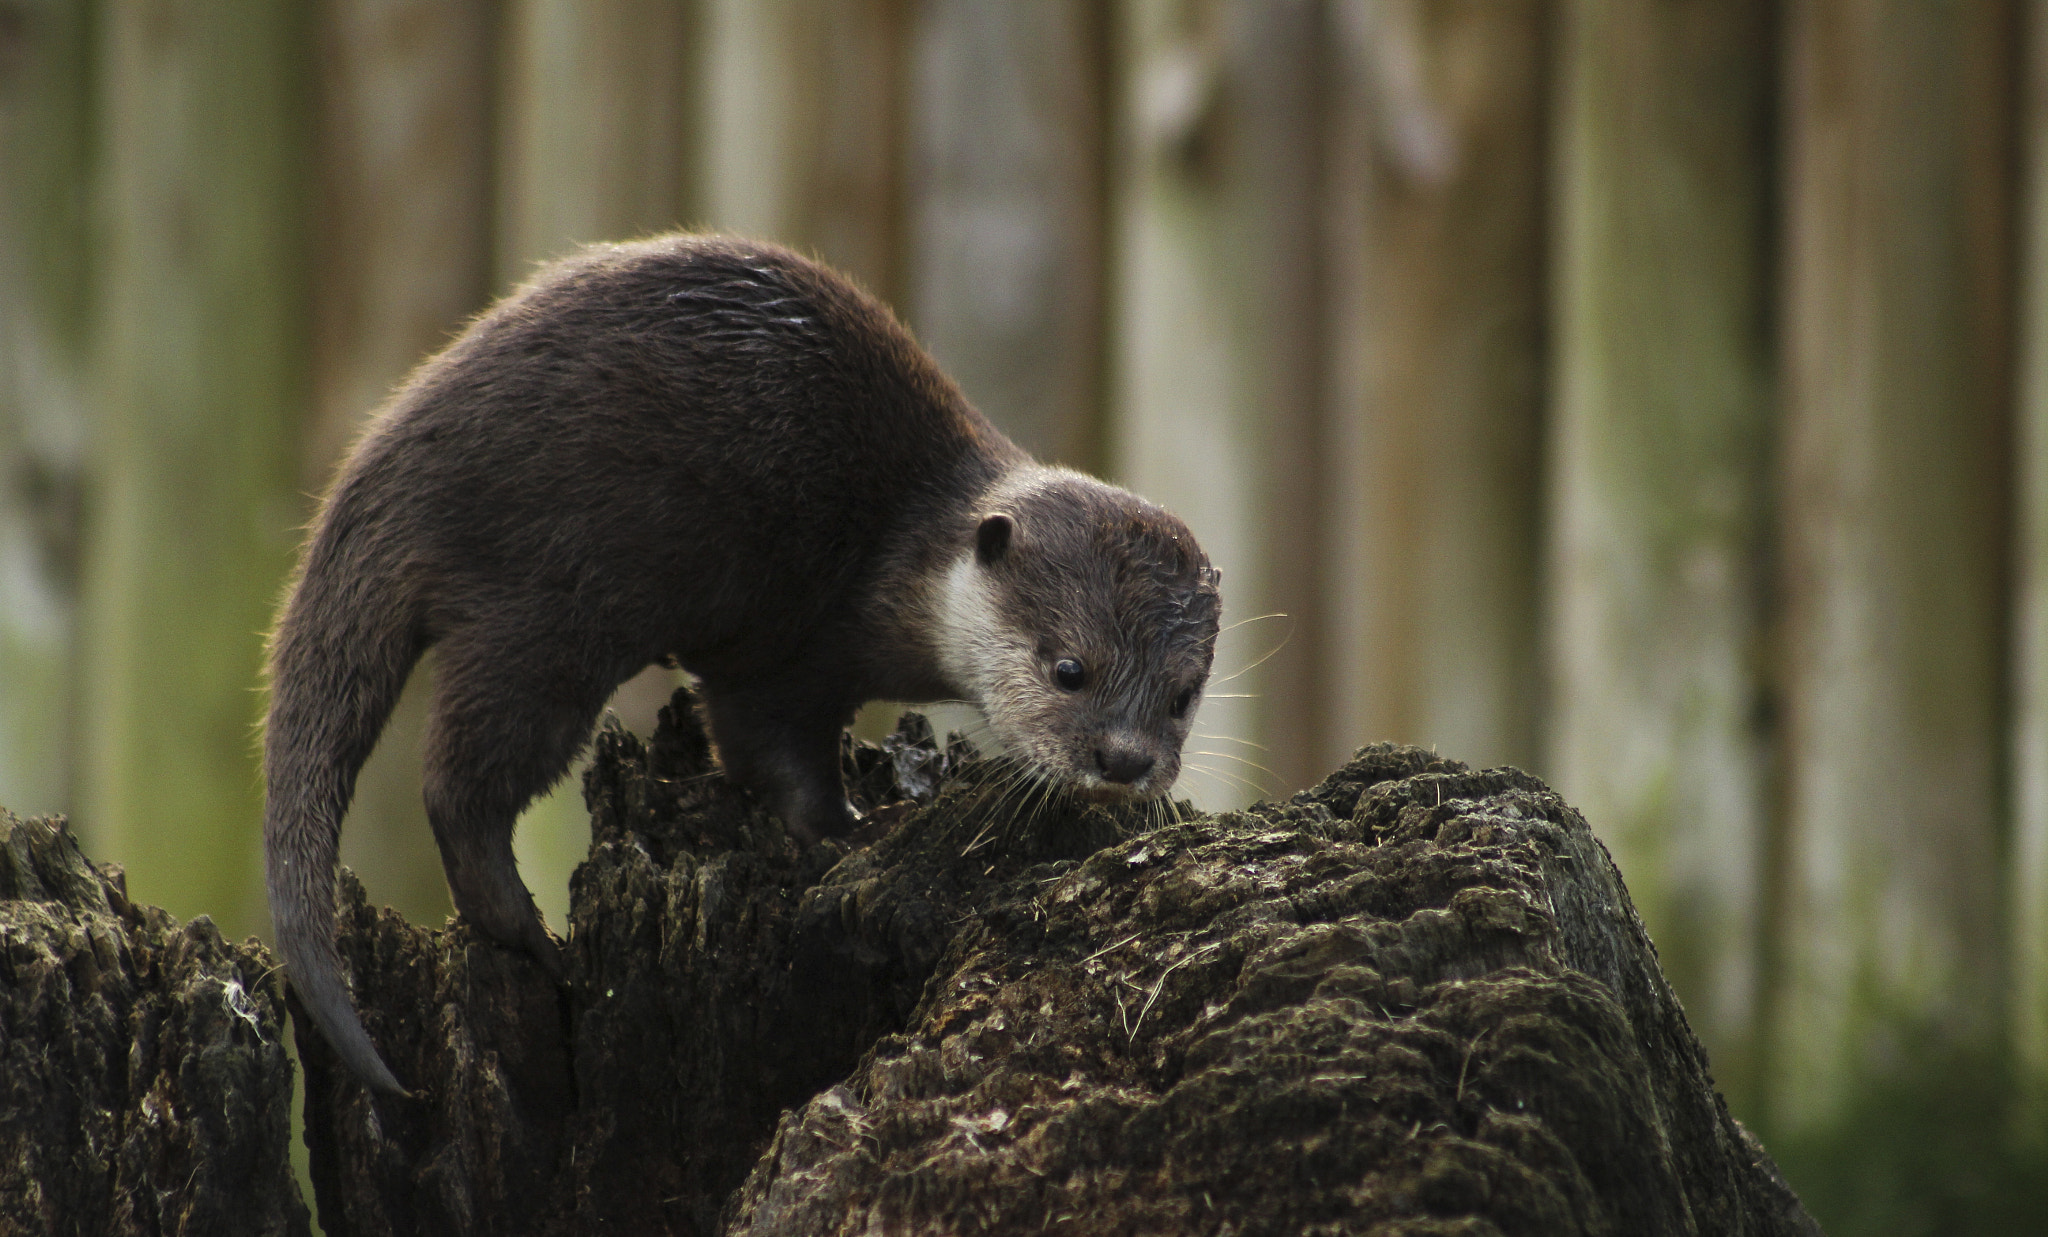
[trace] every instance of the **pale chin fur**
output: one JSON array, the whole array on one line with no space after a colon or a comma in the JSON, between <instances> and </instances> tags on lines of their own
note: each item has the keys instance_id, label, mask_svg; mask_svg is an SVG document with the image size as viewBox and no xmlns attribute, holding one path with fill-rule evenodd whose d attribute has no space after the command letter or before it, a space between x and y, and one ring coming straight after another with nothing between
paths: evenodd
<instances>
[{"instance_id":1,"label":"pale chin fur","mask_svg":"<svg viewBox=\"0 0 2048 1237\"><path fill-rule=\"evenodd\" d=\"M1030 647L998 619L998 608L972 550L959 555L941 579L935 603L937 656L944 675L985 715L998 746L1008 753L1039 756L988 703L1021 690L1034 690L1036 671Z\"/></svg>"}]
</instances>

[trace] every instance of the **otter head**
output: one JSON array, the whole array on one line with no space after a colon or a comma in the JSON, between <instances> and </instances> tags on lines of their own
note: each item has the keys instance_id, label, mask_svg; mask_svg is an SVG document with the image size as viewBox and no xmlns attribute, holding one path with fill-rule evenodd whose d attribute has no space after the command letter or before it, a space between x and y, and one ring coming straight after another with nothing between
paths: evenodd
<instances>
[{"instance_id":1,"label":"otter head","mask_svg":"<svg viewBox=\"0 0 2048 1237\"><path fill-rule=\"evenodd\" d=\"M1212 666L1220 613L1218 576L1185 525L1170 513L1125 491L1065 470L1034 469L987 496L942 591L941 656L951 677L981 705L999 744L1045 777L1089 798L1108 802L1163 796L1179 777L1182 750Z\"/></svg>"}]
</instances>

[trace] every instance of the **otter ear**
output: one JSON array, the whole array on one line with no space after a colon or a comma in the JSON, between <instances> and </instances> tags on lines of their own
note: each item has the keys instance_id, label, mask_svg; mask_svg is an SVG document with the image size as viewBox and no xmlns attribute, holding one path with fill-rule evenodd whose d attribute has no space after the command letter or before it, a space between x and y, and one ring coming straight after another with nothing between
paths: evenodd
<instances>
[{"instance_id":1,"label":"otter ear","mask_svg":"<svg viewBox=\"0 0 2048 1237\"><path fill-rule=\"evenodd\" d=\"M976 553L978 561L984 566L992 565L1007 553L1015 528L1014 518L1006 513L996 512L985 516L980 523L976 536Z\"/></svg>"}]
</instances>

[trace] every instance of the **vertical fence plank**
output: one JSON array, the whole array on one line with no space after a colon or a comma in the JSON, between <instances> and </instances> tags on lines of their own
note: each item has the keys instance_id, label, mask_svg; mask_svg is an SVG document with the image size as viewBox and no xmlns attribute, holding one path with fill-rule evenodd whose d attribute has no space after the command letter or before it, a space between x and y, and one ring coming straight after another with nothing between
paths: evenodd
<instances>
[{"instance_id":1,"label":"vertical fence plank","mask_svg":"<svg viewBox=\"0 0 2048 1237\"><path fill-rule=\"evenodd\" d=\"M421 358L440 347L485 300L491 285L491 100L494 18L487 0L334 0L318 7L314 169L312 412L302 451L302 488L308 494L323 492L344 452L390 391ZM343 831L342 860L362 876L374 899L392 904L416 922L440 922L450 905L420 794L420 756L428 681L416 674L356 784L355 798Z\"/></svg>"},{"instance_id":2,"label":"vertical fence plank","mask_svg":"<svg viewBox=\"0 0 2048 1237\"><path fill-rule=\"evenodd\" d=\"M89 217L91 131L90 8L67 0L12 5L0 30L0 233L0 803L24 813L68 810L73 794L74 645L81 479L86 447L86 369L90 344Z\"/></svg>"},{"instance_id":3,"label":"vertical fence plank","mask_svg":"<svg viewBox=\"0 0 2048 1237\"><path fill-rule=\"evenodd\" d=\"M811 97L816 110L805 120L817 137L805 181L803 236L823 259L855 274L892 305L903 305L903 135L907 19L904 0L814 0L798 15L798 26L809 36L819 87Z\"/></svg>"},{"instance_id":4,"label":"vertical fence plank","mask_svg":"<svg viewBox=\"0 0 2048 1237\"><path fill-rule=\"evenodd\" d=\"M2009 13L2003 6L1801 0L1791 6L1787 51L1784 454L1782 474L1786 819L1790 830L1781 928L1782 991L1772 1012L1768 1097L1775 1129L1804 1137L1859 1138L1892 1114L1868 1110L1883 1086L1938 1085L1950 1099L1966 1095L1970 1068L1985 1066L2000 1041L2005 980L2000 839L2007 470L2007 174ZM1923 1130L1922 1142L1958 1133Z\"/></svg>"},{"instance_id":5,"label":"vertical fence plank","mask_svg":"<svg viewBox=\"0 0 2048 1237\"><path fill-rule=\"evenodd\" d=\"M1338 189L1356 205L1332 246L1358 252L1354 273L1332 291L1333 422L1328 676L1335 682L1326 763L1357 743L1386 738L1433 746L1467 761L1535 766L1540 708L1538 533L1544 329L1544 165L1548 6L1527 0L1385 0L1346 8L1369 94L1372 149L1347 155Z\"/></svg>"},{"instance_id":6,"label":"vertical fence plank","mask_svg":"<svg viewBox=\"0 0 2048 1237\"><path fill-rule=\"evenodd\" d=\"M804 235L806 218L803 170L816 134L810 118L817 81L807 56L809 45L793 27L792 0L705 0L705 50L702 107L704 123L702 165L705 219L712 227L788 243Z\"/></svg>"},{"instance_id":7,"label":"vertical fence plank","mask_svg":"<svg viewBox=\"0 0 2048 1237\"><path fill-rule=\"evenodd\" d=\"M705 0L704 207L710 225L797 246L852 274L890 303L901 305L902 159L905 0Z\"/></svg>"},{"instance_id":8,"label":"vertical fence plank","mask_svg":"<svg viewBox=\"0 0 2048 1237\"><path fill-rule=\"evenodd\" d=\"M2014 835L2010 882L2013 952L2012 1034L2022 1108L2018 1114L2022 1136L2037 1147L2048 1147L2048 4L2035 0L2026 7L2020 143L2023 211L2019 220L2020 279L2016 405L2015 688L2013 727Z\"/></svg>"},{"instance_id":9,"label":"vertical fence plank","mask_svg":"<svg viewBox=\"0 0 2048 1237\"><path fill-rule=\"evenodd\" d=\"M590 242L630 238L679 226L700 208L699 155L701 41L697 0L520 0L507 11L501 100L498 277L501 288L523 281L540 262ZM522 814L514 849L543 915L558 928L567 922L567 877L588 850L588 824L579 777L573 774ZM674 688L673 673L653 666L620 687L609 706L628 726L646 735Z\"/></svg>"},{"instance_id":10,"label":"vertical fence plank","mask_svg":"<svg viewBox=\"0 0 2048 1237\"><path fill-rule=\"evenodd\" d=\"M1323 446L1326 379L1321 195L1327 162L1325 110L1331 93L1328 6L1315 0L1268 0L1228 8L1217 156L1227 196L1226 262L1215 271L1230 282L1235 332L1245 343L1239 422L1256 445L1238 465L1251 487L1258 566L1239 573L1245 599L1228 623L1241 623L1218 657L1225 676L1244 666L1257 667L1233 688L1253 694L1249 735L1204 718L1193 763L1251 783L1262 796L1281 797L1317 782L1331 767L1316 757L1325 742L1324 679L1317 661L1325 636L1318 596L1328 568L1323 556L1325 477Z\"/></svg>"},{"instance_id":11,"label":"vertical fence plank","mask_svg":"<svg viewBox=\"0 0 2048 1237\"><path fill-rule=\"evenodd\" d=\"M1766 802L1762 640L1770 398L1768 174L1771 154L1771 7L1765 2L1580 3L1567 6L1558 36L1552 267L1554 346L1548 454L1550 535L1548 772L1609 845L1726 1091L1746 1096L1754 1007L1758 861Z\"/></svg>"},{"instance_id":12,"label":"vertical fence plank","mask_svg":"<svg viewBox=\"0 0 2048 1237\"><path fill-rule=\"evenodd\" d=\"M104 238L96 348L105 408L96 443L81 636L84 658L80 809L94 855L127 863L133 895L184 916L208 912L233 936L263 925L254 747L262 642L300 520L295 430L304 413L306 341L302 212L307 30L292 5L168 1L108 4L101 46Z\"/></svg>"},{"instance_id":13,"label":"vertical fence plank","mask_svg":"<svg viewBox=\"0 0 2048 1237\"><path fill-rule=\"evenodd\" d=\"M1303 776L1293 767L1270 773L1257 744L1277 720L1307 711L1305 702L1266 695L1278 679L1256 662L1287 634L1284 623L1246 622L1272 609L1276 554L1313 539L1299 512L1306 506L1304 477L1277 474L1274 443L1300 443L1313 428L1317 387L1313 357L1296 350L1313 335L1315 218L1311 193L1317 157L1314 64L1319 6L1285 2L1194 3L1181 0L1135 0L1119 7L1117 39L1127 67L1117 106L1120 130L1113 177L1114 343L1110 467L1127 484L1185 517L1223 574L1226 630L1218 645L1217 670L1181 784L1200 803L1217 807L1279 792Z\"/></svg>"},{"instance_id":14,"label":"vertical fence plank","mask_svg":"<svg viewBox=\"0 0 2048 1237\"><path fill-rule=\"evenodd\" d=\"M1103 138L1106 31L1100 7L1078 0L995 6L966 0L927 0L910 30L905 308L920 337L978 407L1018 442L1042 458L1089 470L1099 468L1103 318Z\"/></svg>"},{"instance_id":15,"label":"vertical fence plank","mask_svg":"<svg viewBox=\"0 0 2048 1237\"><path fill-rule=\"evenodd\" d=\"M499 277L505 287L524 280L536 263L588 242L626 239L681 225L698 207L695 170L699 121L696 70L701 49L696 0L518 0L507 9L502 109L498 252Z\"/></svg>"}]
</instances>

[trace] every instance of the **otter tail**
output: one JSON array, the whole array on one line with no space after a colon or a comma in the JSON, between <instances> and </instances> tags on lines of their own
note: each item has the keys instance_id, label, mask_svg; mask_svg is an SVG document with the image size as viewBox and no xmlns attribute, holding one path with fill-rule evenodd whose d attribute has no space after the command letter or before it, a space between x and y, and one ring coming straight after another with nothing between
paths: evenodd
<instances>
[{"instance_id":1,"label":"otter tail","mask_svg":"<svg viewBox=\"0 0 2048 1237\"><path fill-rule=\"evenodd\" d=\"M272 642L269 662L272 696L264 734L266 885L279 945L292 986L326 1039L360 1081L378 1091L404 1095L406 1090L381 1059L354 1008L335 940L334 884L340 829L355 783L421 650L416 627L399 587L324 563L324 534L309 551L306 571L291 596Z\"/></svg>"}]
</instances>

